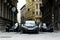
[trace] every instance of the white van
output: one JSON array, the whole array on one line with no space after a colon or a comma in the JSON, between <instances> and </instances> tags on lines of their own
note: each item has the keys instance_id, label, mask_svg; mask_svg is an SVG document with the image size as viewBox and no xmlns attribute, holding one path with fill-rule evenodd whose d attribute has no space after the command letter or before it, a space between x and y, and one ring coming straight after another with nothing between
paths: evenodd
<instances>
[{"instance_id":1,"label":"white van","mask_svg":"<svg viewBox=\"0 0 60 40\"><path fill-rule=\"evenodd\" d=\"M37 26L35 21L26 21L24 22L26 23L22 24L21 29L23 32L34 32L38 33L39 31L39 26Z\"/></svg>"}]
</instances>

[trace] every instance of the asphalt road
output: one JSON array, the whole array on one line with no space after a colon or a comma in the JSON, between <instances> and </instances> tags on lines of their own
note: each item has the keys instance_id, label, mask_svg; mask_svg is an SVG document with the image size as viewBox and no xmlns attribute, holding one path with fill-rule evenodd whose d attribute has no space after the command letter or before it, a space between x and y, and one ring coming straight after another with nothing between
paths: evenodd
<instances>
[{"instance_id":1,"label":"asphalt road","mask_svg":"<svg viewBox=\"0 0 60 40\"><path fill-rule=\"evenodd\" d=\"M15 32L0 32L0 40L60 40L60 31L58 31L54 32L50 33L52 32L41 32L38 34L27 34L29 33L24 34L20 34L20 31L19 33Z\"/></svg>"}]
</instances>

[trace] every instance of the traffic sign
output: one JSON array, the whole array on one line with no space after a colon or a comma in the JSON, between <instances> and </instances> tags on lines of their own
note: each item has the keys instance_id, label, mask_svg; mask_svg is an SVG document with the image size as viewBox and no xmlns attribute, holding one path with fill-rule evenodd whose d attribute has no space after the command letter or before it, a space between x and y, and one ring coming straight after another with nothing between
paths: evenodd
<instances>
[{"instance_id":1,"label":"traffic sign","mask_svg":"<svg viewBox=\"0 0 60 40\"><path fill-rule=\"evenodd\" d=\"M13 13L16 12L16 7L12 7L12 9L11 9Z\"/></svg>"}]
</instances>

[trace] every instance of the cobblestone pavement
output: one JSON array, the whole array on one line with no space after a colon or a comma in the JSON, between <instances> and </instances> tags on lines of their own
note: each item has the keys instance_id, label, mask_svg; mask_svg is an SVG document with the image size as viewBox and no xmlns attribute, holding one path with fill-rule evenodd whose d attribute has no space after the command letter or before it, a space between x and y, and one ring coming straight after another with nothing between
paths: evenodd
<instances>
[{"instance_id":1,"label":"cobblestone pavement","mask_svg":"<svg viewBox=\"0 0 60 40\"><path fill-rule=\"evenodd\" d=\"M38 34L21 34L17 32L0 32L0 40L60 40L60 31L56 32L51 32L53 33L49 32L41 32Z\"/></svg>"}]
</instances>

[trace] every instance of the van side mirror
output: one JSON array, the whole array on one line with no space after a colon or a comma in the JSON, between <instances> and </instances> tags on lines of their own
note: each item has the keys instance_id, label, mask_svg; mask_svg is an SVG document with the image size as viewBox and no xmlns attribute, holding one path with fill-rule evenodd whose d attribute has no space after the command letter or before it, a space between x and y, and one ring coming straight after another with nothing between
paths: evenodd
<instances>
[{"instance_id":1,"label":"van side mirror","mask_svg":"<svg viewBox=\"0 0 60 40\"><path fill-rule=\"evenodd\" d=\"M22 25L23 27L23 24Z\"/></svg>"}]
</instances>

